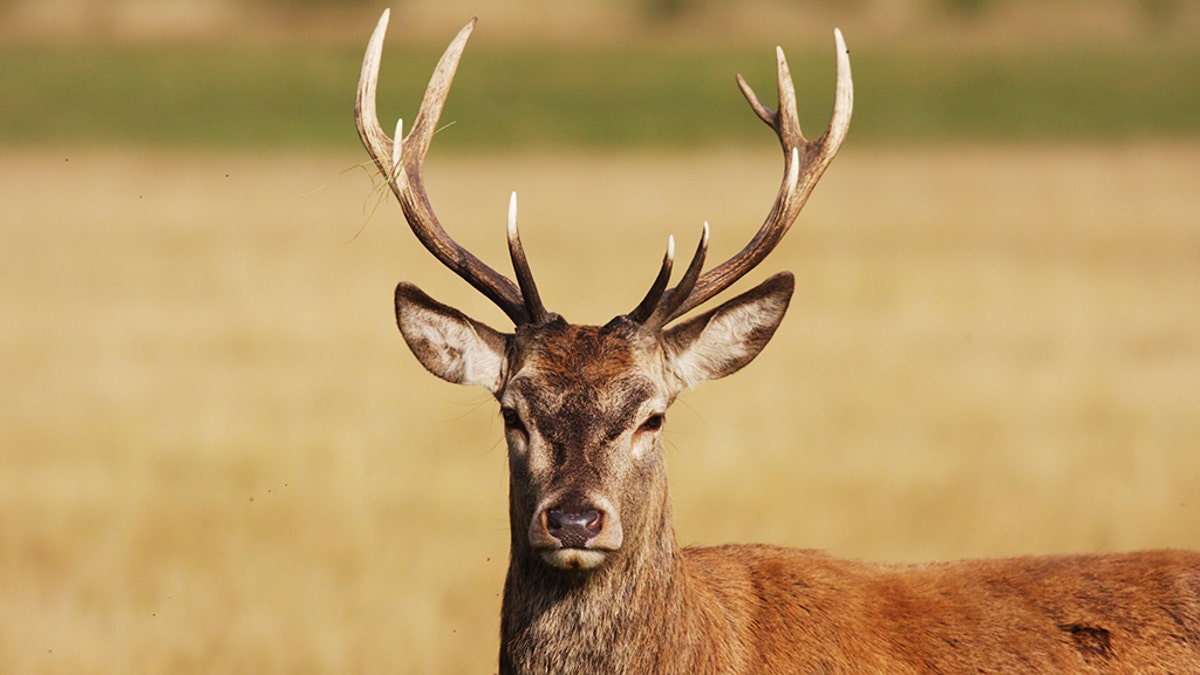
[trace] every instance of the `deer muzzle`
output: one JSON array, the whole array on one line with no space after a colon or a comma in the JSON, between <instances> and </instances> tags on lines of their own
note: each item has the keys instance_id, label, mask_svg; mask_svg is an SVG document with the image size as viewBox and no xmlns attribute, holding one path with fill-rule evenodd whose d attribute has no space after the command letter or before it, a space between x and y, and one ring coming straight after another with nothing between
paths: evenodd
<instances>
[{"instance_id":1,"label":"deer muzzle","mask_svg":"<svg viewBox=\"0 0 1200 675\"><path fill-rule=\"evenodd\" d=\"M608 500L598 496L566 495L561 497L544 500L536 511L529 528L530 544L546 563L556 568L581 570L592 569L600 565L612 553L619 549L623 539L620 521L615 508Z\"/></svg>"}]
</instances>

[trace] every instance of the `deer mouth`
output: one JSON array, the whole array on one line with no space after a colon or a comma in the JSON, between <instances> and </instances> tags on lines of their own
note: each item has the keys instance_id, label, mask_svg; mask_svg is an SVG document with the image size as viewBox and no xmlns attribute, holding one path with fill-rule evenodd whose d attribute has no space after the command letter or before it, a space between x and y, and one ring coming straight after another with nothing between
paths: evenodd
<instances>
[{"instance_id":1,"label":"deer mouth","mask_svg":"<svg viewBox=\"0 0 1200 675\"><path fill-rule=\"evenodd\" d=\"M566 570L591 570L597 568L605 561L609 552L605 551L574 548L562 548L558 549L542 551L540 555L543 561L555 568Z\"/></svg>"}]
</instances>

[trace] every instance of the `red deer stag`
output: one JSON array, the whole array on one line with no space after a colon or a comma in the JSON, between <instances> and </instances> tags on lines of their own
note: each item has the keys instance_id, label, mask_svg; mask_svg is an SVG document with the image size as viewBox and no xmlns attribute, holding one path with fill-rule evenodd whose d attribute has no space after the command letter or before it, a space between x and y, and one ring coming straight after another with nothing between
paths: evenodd
<instances>
[{"instance_id":1,"label":"red deer stag","mask_svg":"<svg viewBox=\"0 0 1200 675\"><path fill-rule=\"evenodd\" d=\"M426 195L421 169L473 21L453 40L436 68L407 137L398 128L394 142L381 128L374 108L377 78L388 15L385 11L369 43L357 92L356 119L362 141L395 194L415 235L435 257L498 305L516 326L512 333L500 332L432 299L413 285L401 282L394 293L398 325L412 352L430 372L450 382L484 386L496 396L505 425L510 473L511 556L503 596L499 665L502 673L1200 673L1200 554L1168 551L895 565L835 559L819 552L755 545L682 548L673 531L662 438L666 410L682 390L735 372L751 361L771 338L789 303L794 279L784 272L696 317L673 323L735 282L762 261L785 234L844 139L851 117L852 89L847 50L838 32L836 100L827 132L814 142L801 135L788 65L778 51L779 110L771 112L739 76L739 85L755 113L777 133L784 154L783 184L764 224L743 251L704 273L708 228L678 284L668 289L675 247L670 243L656 279L635 309L600 326L574 325L543 307L517 233L514 198L509 210L508 239L516 283L462 248L443 230Z\"/></svg>"}]
</instances>

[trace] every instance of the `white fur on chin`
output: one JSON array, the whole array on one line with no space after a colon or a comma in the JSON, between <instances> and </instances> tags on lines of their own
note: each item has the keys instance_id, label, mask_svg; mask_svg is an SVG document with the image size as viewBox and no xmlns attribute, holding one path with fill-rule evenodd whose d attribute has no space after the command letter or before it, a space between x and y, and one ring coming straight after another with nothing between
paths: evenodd
<instances>
[{"instance_id":1,"label":"white fur on chin","mask_svg":"<svg viewBox=\"0 0 1200 675\"><path fill-rule=\"evenodd\" d=\"M576 570L589 570L598 567L606 559L606 552L602 551L572 548L562 548L543 552L541 556L546 563L559 569Z\"/></svg>"}]
</instances>

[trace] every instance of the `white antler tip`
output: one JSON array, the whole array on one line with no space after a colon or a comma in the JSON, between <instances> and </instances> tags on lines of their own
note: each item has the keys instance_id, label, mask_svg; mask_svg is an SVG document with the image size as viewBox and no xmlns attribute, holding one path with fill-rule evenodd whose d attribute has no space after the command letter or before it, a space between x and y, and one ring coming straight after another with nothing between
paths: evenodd
<instances>
[{"instance_id":1,"label":"white antler tip","mask_svg":"<svg viewBox=\"0 0 1200 675\"><path fill-rule=\"evenodd\" d=\"M517 228L517 194L514 190L510 196L508 210L507 225L510 236L515 235Z\"/></svg>"},{"instance_id":2,"label":"white antler tip","mask_svg":"<svg viewBox=\"0 0 1200 675\"><path fill-rule=\"evenodd\" d=\"M675 241L673 235L669 235L668 239L667 254L667 258L668 258L673 260L674 256L675 246Z\"/></svg>"},{"instance_id":3,"label":"white antler tip","mask_svg":"<svg viewBox=\"0 0 1200 675\"><path fill-rule=\"evenodd\" d=\"M397 120L391 157L393 170L400 164L402 154L403 138L403 118Z\"/></svg>"},{"instance_id":4,"label":"white antler tip","mask_svg":"<svg viewBox=\"0 0 1200 675\"><path fill-rule=\"evenodd\" d=\"M388 26L390 18L390 8L385 8L381 14L380 18L377 23L375 30L375 33L379 35L382 40L382 33L385 32Z\"/></svg>"},{"instance_id":5,"label":"white antler tip","mask_svg":"<svg viewBox=\"0 0 1200 675\"><path fill-rule=\"evenodd\" d=\"M782 46L776 46L777 60L777 66L779 71L787 74L788 70L787 60Z\"/></svg>"},{"instance_id":6,"label":"white antler tip","mask_svg":"<svg viewBox=\"0 0 1200 675\"><path fill-rule=\"evenodd\" d=\"M382 13L369 42L369 51L374 51L377 53L382 50L382 43L388 27L390 16L390 9L385 9Z\"/></svg>"}]
</instances>

